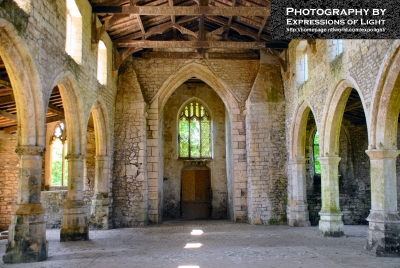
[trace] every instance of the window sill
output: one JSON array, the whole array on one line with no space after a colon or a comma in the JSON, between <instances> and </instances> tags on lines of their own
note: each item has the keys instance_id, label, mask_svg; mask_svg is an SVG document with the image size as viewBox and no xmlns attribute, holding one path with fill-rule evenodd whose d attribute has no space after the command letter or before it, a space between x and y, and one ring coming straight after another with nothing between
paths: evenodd
<instances>
[{"instance_id":1,"label":"window sill","mask_svg":"<svg viewBox=\"0 0 400 268\"><path fill-rule=\"evenodd\" d=\"M49 189L49 191L61 191L68 190L68 186L50 186Z\"/></svg>"}]
</instances>

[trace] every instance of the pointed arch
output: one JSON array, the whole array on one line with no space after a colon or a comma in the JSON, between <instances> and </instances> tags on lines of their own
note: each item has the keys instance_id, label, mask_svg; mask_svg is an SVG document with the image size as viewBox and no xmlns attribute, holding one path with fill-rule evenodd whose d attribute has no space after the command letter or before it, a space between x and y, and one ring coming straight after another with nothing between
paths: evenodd
<instances>
[{"instance_id":1,"label":"pointed arch","mask_svg":"<svg viewBox=\"0 0 400 268\"><path fill-rule=\"evenodd\" d=\"M400 109L400 41L396 40L389 51L381 65L374 91L371 113L371 125L369 149L397 149L397 122Z\"/></svg>"},{"instance_id":2,"label":"pointed arch","mask_svg":"<svg viewBox=\"0 0 400 268\"><path fill-rule=\"evenodd\" d=\"M0 19L0 54L5 64L13 89L17 111L18 135L18 145L28 145L45 146L45 108L43 104L43 95L41 89L42 88L38 74L28 48L21 39L13 25L5 19Z\"/></svg>"},{"instance_id":3,"label":"pointed arch","mask_svg":"<svg viewBox=\"0 0 400 268\"><path fill-rule=\"evenodd\" d=\"M305 155L306 139L306 132L307 122L309 115L310 111L312 112L311 108L307 103L303 101L296 110L294 119L292 123L291 132L291 139L290 156L291 158L296 157L300 157Z\"/></svg>"},{"instance_id":4,"label":"pointed arch","mask_svg":"<svg viewBox=\"0 0 400 268\"><path fill-rule=\"evenodd\" d=\"M365 112L365 102L362 94L354 79L349 77L346 79L342 79L336 86L332 92L325 105L324 112L324 117L322 123L320 137L320 150L321 156L328 156L338 155L339 149L339 142L340 128L343 116L347 101L352 89L358 90L357 91L362 103Z\"/></svg>"},{"instance_id":5,"label":"pointed arch","mask_svg":"<svg viewBox=\"0 0 400 268\"><path fill-rule=\"evenodd\" d=\"M182 84L187 80L193 77L195 77L201 80L213 88L220 97L224 103L227 110L231 113L233 109L237 108L238 101L235 97L231 88L220 78L215 75L210 68L202 64L197 63L193 62L182 67L168 78L163 84L157 94L153 98L150 102L151 105L155 100L158 100L158 106L159 112L161 112L165 104L173 92Z\"/></svg>"},{"instance_id":6,"label":"pointed arch","mask_svg":"<svg viewBox=\"0 0 400 268\"><path fill-rule=\"evenodd\" d=\"M96 155L109 156L110 152L110 142L109 123L109 119L106 105L102 97L99 96L93 105L91 110L92 112L94 124L96 139Z\"/></svg>"},{"instance_id":7,"label":"pointed arch","mask_svg":"<svg viewBox=\"0 0 400 268\"><path fill-rule=\"evenodd\" d=\"M64 108L66 125L68 141L68 154L75 155L85 155L86 137L86 130L84 117L83 110L84 112L82 98L76 81L73 75L68 71L61 71L54 80L55 82L51 88L57 85L59 88L63 103ZM49 101L47 99L47 104Z\"/></svg>"}]
</instances>

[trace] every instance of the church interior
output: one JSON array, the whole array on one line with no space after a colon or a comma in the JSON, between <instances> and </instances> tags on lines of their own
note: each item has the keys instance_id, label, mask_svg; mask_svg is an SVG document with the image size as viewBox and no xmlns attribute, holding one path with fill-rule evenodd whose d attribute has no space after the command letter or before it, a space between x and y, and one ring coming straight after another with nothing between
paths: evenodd
<instances>
[{"instance_id":1,"label":"church interior","mask_svg":"<svg viewBox=\"0 0 400 268\"><path fill-rule=\"evenodd\" d=\"M89 231L150 226L170 220L220 220L251 225L292 226L288 231L316 225L320 236L340 239L346 235L344 225L366 225L364 250L377 257L400 257L400 162L398 158L400 98L400 39L316 39L273 40L269 0L0 0L0 232L8 238L3 263L19 263L45 261L50 245L46 237L46 229L58 229L60 242L90 240Z\"/></svg>"}]
</instances>

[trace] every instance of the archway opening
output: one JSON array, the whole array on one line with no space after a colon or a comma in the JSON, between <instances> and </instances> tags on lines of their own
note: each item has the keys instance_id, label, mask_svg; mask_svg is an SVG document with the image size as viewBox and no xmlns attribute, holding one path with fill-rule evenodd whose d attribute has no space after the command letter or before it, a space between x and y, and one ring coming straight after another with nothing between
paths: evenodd
<instances>
[{"instance_id":1,"label":"archway opening","mask_svg":"<svg viewBox=\"0 0 400 268\"><path fill-rule=\"evenodd\" d=\"M209 170L210 187L209 191L205 190L204 195L210 195L209 208L205 209L201 216L195 216L190 219L227 219L228 202L226 148L227 141L226 126L226 109L224 103L215 91L209 85L194 77L189 79L177 88L168 99L163 109L161 119L163 146L162 152L164 165L163 170L163 219L176 219L185 218L183 198L191 195L186 192L189 188L182 184L184 170L201 171ZM190 107L193 107L193 116L192 131L187 138L197 131L200 137L194 135L192 143L186 143L186 135L180 132L180 128L184 128L186 120L191 120ZM203 120L201 116L202 112L208 115L207 120ZM185 108L188 108L188 117L181 115L185 113ZM198 108L198 119L196 115L196 104ZM206 146L209 141L211 146ZM188 127L192 127L189 122Z\"/></svg>"},{"instance_id":2,"label":"archway opening","mask_svg":"<svg viewBox=\"0 0 400 268\"><path fill-rule=\"evenodd\" d=\"M320 136L318 132L314 116L310 110L307 121L306 132L306 145L305 149L306 167L306 187L307 201L309 214L309 218L311 225L317 225L320 218L318 213L321 209L321 166L319 162L320 152Z\"/></svg>"},{"instance_id":3,"label":"archway opening","mask_svg":"<svg viewBox=\"0 0 400 268\"><path fill-rule=\"evenodd\" d=\"M2 162L0 169L0 232L7 230L11 220L11 213L17 201L17 197L19 164L19 159L18 155L15 151L18 136L17 131L17 110L13 90L7 70L2 58L0 56L0 158Z\"/></svg>"},{"instance_id":4,"label":"archway opening","mask_svg":"<svg viewBox=\"0 0 400 268\"><path fill-rule=\"evenodd\" d=\"M339 139L339 157L342 159L339 163L339 191L340 205L343 215L342 219L344 224L350 225L367 224L366 218L368 217L371 206L370 160L368 156L365 152L368 148L368 133L366 119L361 99L356 89L352 89L349 96L345 107L341 124Z\"/></svg>"}]
</instances>

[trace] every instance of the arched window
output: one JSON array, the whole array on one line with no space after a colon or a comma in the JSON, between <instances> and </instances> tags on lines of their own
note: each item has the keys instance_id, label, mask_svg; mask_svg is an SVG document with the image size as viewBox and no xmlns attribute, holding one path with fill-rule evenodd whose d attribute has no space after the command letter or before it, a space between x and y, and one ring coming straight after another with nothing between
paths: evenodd
<instances>
[{"instance_id":1,"label":"arched window","mask_svg":"<svg viewBox=\"0 0 400 268\"><path fill-rule=\"evenodd\" d=\"M327 40L328 44L328 56L329 62L333 61L335 59L341 54L343 53L343 40L341 39L333 39L331 40Z\"/></svg>"},{"instance_id":2,"label":"arched window","mask_svg":"<svg viewBox=\"0 0 400 268\"><path fill-rule=\"evenodd\" d=\"M296 49L296 69L297 75L296 73L297 79L297 86L301 85L308 80L308 64L307 45L307 41L303 39L298 45Z\"/></svg>"},{"instance_id":3,"label":"arched window","mask_svg":"<svg viewBox=\"0 0 400 268\"><path fill-rule=\"evenodd\" d=\"M99 42L98 49L98 54L97 73L97 78L100 83L104 85L106 85L107 81L107 49L103 41L100 40Z\"/></svg>"},{"instance_id":4,"label":"arched window","mask_svg":"<svg viewBox=\"0 0 400 268\"><path fill-rule=\"evenodd\" d=\"M203 105L197 101L193 101L186 105L181 111L179 117L179 156L182 158L211 158L211 119L209 113Z\"/></svg>"},{"instance_id":5,"label":"arched window","mask_svg":"<svg viewBox=\"0 0 400 268\"><path fill-rule=\"evenodd\" d=\"M66 17L67 21L66 22L66 38L65 51L79 64L81 63L82 55L82 17L80 12L76 4L75 0L66 0L66 12L67 10Z\"/></svg>"},{"instance_id":6,"label":"arched window","mask_svg":"<svg viewBox=\"0 0 400 268\"><path fill-rule=\"evenodd\" d=\"M313 142L313 150L314 174L321 174L321 166L319 160L320 154L319 139L319 135L317 130L314 135Z\"/></svg>"},{"instance_id":7,"label":"arched window","mask_svg":"<svg viewBox=\"0 0 400 268\"><path fill-rule=\"evenodd\" d=\"M66 161L67 147L67 142L65 125L62 121L55 127L51 141L51 186L68 186L68 162Z\"/></svg>"}]
</instances>

